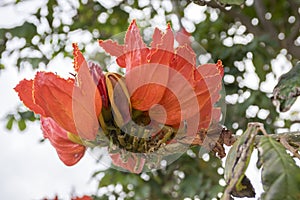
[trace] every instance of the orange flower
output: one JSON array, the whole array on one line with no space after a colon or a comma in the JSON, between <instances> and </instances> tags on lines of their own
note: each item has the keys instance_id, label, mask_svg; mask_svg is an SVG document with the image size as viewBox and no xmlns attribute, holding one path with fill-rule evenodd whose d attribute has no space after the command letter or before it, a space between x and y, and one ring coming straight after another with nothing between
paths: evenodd
<instances>
[{"instance_id":1,"label":"orange flower","mask_svg":"<svg viewBox=\"0 0 300 200\"><path fill-rule=\"evenodd\" d=\"M54 146L60 159L61 160L62 160L65 165L70 166L74 165L75 164L84 156L85 150L85 146L72 142L68 137L68 135L67 131L62 128L51 118L47 118L41 117L41 127L45 138L49 139L52 146Z\"/></svg>"},{"instance_id":2,"label":"orange flower","mask_svg":"<svg viewBox=\"0 0 300 200\"><path fill-rule=\"evenodd\" d=\"M74 68L77 73L76 78L64 79L53 73L49 72L38 72L33 80L22 80L15 88L20 98L27 107L37 114L41 114L42 129L44 132L44 136L50 140L51 144L55 147L60 158L66 165L72 165L78 162L84 153L85 147L80 144L80 139L76 141L69 138L67 132L76 137L80 136L85 139L93 140L98 132L99 126L98 117L101 111L102 101L97 84L102 81L95 81L92 79L100 76L95 70L95 66L89 68L84 58L78 48L76 44L74 44Z\"/></svg>"},{"instance_id":3,"label":"orange flower","mask_svg":"<svg viewBox=\"0 0 300 200\"><path fill-rule=\"evenodd\" d=\"M117 57L117 62L119 66L127 69L124 77L116 73L109 73L103 74L99 66L95 64L86 62L77 45L73 44L74 66L76 73L76 78L63 79L53 73L45 72L38 72L33 80L23 80L15 88L20 98L28 108L41 115L42 128L44 135L56 149L59 157L66 165L72 165L78 162L84 154L85 148L80 138L88 139L90 145L100 145L96 139L101 124L104 135L108 137L109 144L104 142L103 145L108 145L113 164L134 173L141 173L148 157L143 157L144 153L150 153L167 144L176 142L180 138L186 143L201 145L201 140L197 140L197 133L202 129L207 130L213 122L218 122L220 117L220 109L213 106L219 100L223 71L221 60L214 64L206 64L196 67L196 56L191 47L191 43L185 31L174 35L169 24L165 33L155 28L150 48L145 44L134 20L127 30L123 46L111 40L99 41L99 45L109 54ZM179 45L176 47L175 39Z\"/></svg>"},{"instance_id":4,"label":"orange flower","mask_svg":"<svg viewBox=\"0 0 300 200\"><path fill-rule=\"evenodd\" d=\"M184 121L195 124L194 120L197 119L197 130L202 129L207 129L213 120L218 121L220 116L220 111L213 106L219 98L219 92L221 88L221 82L223 75L223 70L221 60L216 64L207 64L196 67L196 57L193 51L189 45L188 39L183 39L180 34L175 37L179 42L180 46L174 49L174 35L169 25L165 33L161 32L159 29L155 29L152 42L151 47L147 47L142 38L135 21L133 21L127 31L123 46L111 40L99 40L99 45L109 54L117 57L117 62L120 67L126 68L126 76L125 74L126 83L130 96L131 104L134 109L145 111L149 111L151 118L158 122L176 127Z\"/></svg>"}]
</instances>

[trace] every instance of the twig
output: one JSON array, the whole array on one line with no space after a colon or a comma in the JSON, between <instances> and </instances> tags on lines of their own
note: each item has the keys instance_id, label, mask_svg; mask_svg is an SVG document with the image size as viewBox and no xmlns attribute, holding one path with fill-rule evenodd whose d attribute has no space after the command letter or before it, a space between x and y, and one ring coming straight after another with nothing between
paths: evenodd
<instances>
[{"instance_id":1,"label":"twig","mask_svg":"<svg viewBox=\"0 0 300 200\"><path fill-rule=\"evenodd\" d=\"M300 142L300 132L298 131L294 132L289 132L274 134L266 134L270 137L278 141L279 141L281 137L285 137L288 143L299 142ZM262 137L265 137L265 135L257 135L255 139L255 144L258 144ZM234 135L234 138L237 139L241 136L238 135Z\"/></svg>"},{"instance_id":2,"label":"twig","mask_svg":"<svg viewBox=\"0 0 300 200\"><path fill-rule=\"evenodd\" d=\"M298 153L298 149L293 148L288 142L287 143L286 137L280 137L280 143L288 150L295 156L293 157L298 157L296 158L300 159L300 154Z\"/></svg>"},{"instance_id":3,"label":"twig","mask_svg":"<svg viewBox=\"0 0 300 200\"><path fill-rule=\"evenodd\" d=\"M300 132L284 132L286 133L272 134L268 134L268 136L278 141L279 141L281 137L285 137L288 143L295 142L300 142ZM256 144L259 143L260 139L265 136L261 135L257 135L255 141ZM237 135L236 137L238 137Z\"/></svg>"}]
</instances>

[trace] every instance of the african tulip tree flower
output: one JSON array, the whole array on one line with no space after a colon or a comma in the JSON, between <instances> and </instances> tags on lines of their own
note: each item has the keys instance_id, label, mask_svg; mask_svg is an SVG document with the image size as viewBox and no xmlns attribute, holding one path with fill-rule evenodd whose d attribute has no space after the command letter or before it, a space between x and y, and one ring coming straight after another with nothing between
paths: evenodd
<instances>
[{"instance_id":1,"label":"african tulip tree flower","mask_svg":"<svg viewBox=\"0 0 300 200\"><path fill-rule=\"evenodd\" d=\"M98 117L101 111L102 102L100 94L97 86L103 87L92 79L92 75L94 78L99 76L99 72L96 71L93 65L89 68L82 55L79 51L76 44L74 44L74 68L77 73L77 79L73 78L64 79L53 73L49 72L38 72L33 80L23 80L14 88L18 93L20 98L27 107L37 114L41 114L41 125L44 133L44 137L49 139L51 143L55 148L61 160L67 165L73 165L79 161L84 154L85 148L82 144L80 138L91 140L95 139L97 133L99 128Z\"/></svg>"},{"instance_id":2,"label":"african tulip tree flower","mask_svg":"<svg viewBox=\"0 0 300 200\"><path fill-rule=\"evenodd\" d=\"M150 112L151 118L154 120L167 125L177 126L184 121L191 121L195 120L195 116L199 115L197 121L198 124L197 129L194 133L201 129L207 129L213 120L218 121L220 116L220 111L213 106L219 98L219 92L221 88L221 82L223 74L223 69L221 61L216 64L207 64L196 67L196 56L191 48L184 39L179 36L176 37L180 45L174 49L174 35L169 25L165 33L156 28L154 32L150 48L144 43L135 21L133 21L127 31L123 46L111 40L99 40L99 45L109 54L117 57L117 62L120 67L126 68L125 78L130 97L130 101L133 108L137 110L146 111Z\"/></svg>"},{"instance_id":3,"label":"african tulip tree flower","mask_svg":"<svg viewBox=\"0 0 300 200\"><path fill-rule=\"evenodd\" d=\"M116 57L117 64L121 67L126 69L125 76L116 78L117 75L110 74L107 77L115 76L112 85L120 90L125 84L127 89L124 89L122 95L117 95L109 92L110 100L112 103L112 110L117 124L125 133L121 131L121 135L116 135L116 143L124 149L134 152L145 153L155 151L163 144L173 143L182 139L185 143L192 144L201 145L203 141L198 135L199 131L207 131L212 124L218 122L220 118L220 109L213 106L219 100L223 73L223 67L220 60L215 64L207 64L196 67L196 56L190 45L189 40L185 37L181 37L180 34L176 35L176 39L179 44L175 49L175 37L169 25L165 33L156 28L153 35L152 41L149 48L144 42L135 21L133 21L129 27L126 33L123 45L111 40L99 40L99 45L109 54ZM140 163L145 163L144 157L136 157L129 154L129 158L122 159L119 155L112 154L114 164L135 172L133 169L140 169ZM161 129L157 128L156 124L161 124L167 126ZM111 79L108 77L107 87L109 87ZM132 117L133 124L128 120L128 116ZM128 144L124 143L126 139L132 142ZM119 104L115 104L115 99L119 99ZM183 130L184 134L175 135ZM143 113L136 117L137 113ZM187 126L185 131L184 129L185 124ZM131 129L135 130L132 134ZM138 134L143 132L142 136ZM149 126L151 130L147 129ZM146 120L142 121L141 118Z\"/></svg>"},{"instance_id":4,"label":"african tulip tree flower","mask_svg":"<svg viewBox=\"0 0 300 200\"><path fill-rule=\"evenodd\" d=\"M134 173L140 173L147 166L156 166L163 157L161 148L175 143L175 153L182 153L181 144L186 148L189 144L200 145L204 143L199 132L208 131L212 124L219 121L220 115L220 109L213 106L220 98L219 94L223 75L223 67L220 60L215 64L206 64L196 67L196 56L186 36L174 35L169 24L165 32L155 29L149 48L144 42L135 21L133 21L127 30L123 46L111 40L99 40L99 45L109 54L116 57L117 64L121 67L126 69L125 75L111 72L103 73L98 65L86 62L76 44L73 45L74 67L76 74L74 78L64 79L51 72L38 72L33 80L22 80L15 89L26 106L37 114L41 114L41 124L44 135L55 148L60 159L67 165L72 165L78 162L84 154L86 147L107 147L113 164ZM176 48L175 41L179 44Z\"/></svg>"},{"instance_id":5,"label":"african tulip tree flower","mask_svg":"<svg viewBox=\"0 0 300 200\"><path fill-rule=\"evenodd\" d=\"M86 148L86 147L82 145L80 139L74 142L70 140L69 136L68 138L68 132L64 129L59 126L52 118L47 118L41 117L41 127L45 138L49 139L52 146L54 146L60 159L62 160L65 165L70 166L71 166L77 163L84 155Z\"/></svg>"}]
</instances>

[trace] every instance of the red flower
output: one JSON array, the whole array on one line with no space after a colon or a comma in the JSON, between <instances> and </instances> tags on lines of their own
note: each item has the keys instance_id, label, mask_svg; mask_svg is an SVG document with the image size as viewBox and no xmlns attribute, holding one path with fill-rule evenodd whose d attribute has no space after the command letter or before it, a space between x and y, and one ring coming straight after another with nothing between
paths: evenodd
<instances>
[{"instance_id":1,"label":"red flower","mask_svg":"<svg viewBox=\"0 0 300 200\"><path fill-rule=\"evenodd\" d=\"M41 114L42 129L44 132L44 136L49 139L51 143L56 149L60 159L67 165L72 165L78 162L84 153L85 147L80 144L79 145L70 140L67 136L68 131L73 137L79 136L85 139L92 140L95 138L99 128L98 117L101 111L102 103L100 94L97 88L98 81L95 83L90 73L90 69L93 75L95 73L93 68L89 69L87 64L84 58L78 49L77 45L74 43L74 68L77 73L76 78L64 79L53 73L49 72L38 72L33 80L22 80L15 88L20 98L27 107L37 114ZM79 139L76 143L80 143Z\"/></svg>"},{"instance_id":2,"label":"red flower","mask_svg":"<svg viewBox=\"0 0 300 200\"><path fill-rule=\"evenodd\" d=\"M45 138L49 139L52 146L54 146L60 159L62 160L65 165L70 166L76 164L84 155L86 147L70 140L68 136L68 132L62 128L51 118L47 118L41 117L41 127Z\"/></svg>"},{"instance_id":3,"label":"red flower","mask_svg":"<svg viewBox=\"0 0 300 200\"><path fill-rule=\"evenodd\" d=\"M147 47L142 38L135 21L128 27L123 46L111 40L99 40L99 45L109 54L117 57L117 62L119 66L126 69L125 79L130 98L130 102L129 109L133 109L148 112L152 120L167 125L177 128L181 126L185 123L187 124L186 138L185 142L194 143L201 140L196 140L197 134L201 129L207 130L213 122L218 122L220 117L220 109L213 106L219 100L223 73L223 67L220 60L215 64L206 64L196 67L196 56L191 47L188 33L183 31L175 37L169 25L165 33L157 29L155 29L150 47ZM124 161L119 154L115 154L111 155L114 164L135 173L139 173L142 169L139 168L144 161L142 157L132 156L135 154L129 153L131 157ZM174 42L175 38L179 44L178 48L174 48Z\"/></svg>"},{"instance_id":4,"label":"red flower","mask_svg":"<svg viewBox=\"0 0 300 200\"><path fill-rule=\"evenodd\" d=\"M150 49L143 41L135 21L133 21L128 29L125 38L124 45L120 45L110 40L105 41L99 40L100 46L111 55L117 57L117 62L120 67L126 68L126 76L125 74L126 83L130 96L131 103L133 108L142 111L149 111L152 119L167 125L177 126L185 120L190 120L191 124L197 117L198 129L207 129L212 120L219 121L220 112L213 107L216 102L219 98L219 92L221 88L221 81L223 74L223 70L221 60L216 64L207 64L196 67L196 58L194 52L188 44L187 39L183 39L179 34L176 39L180 41L181 46L174 48L174 36L169 25L165 34L159 30L155 29Z\"/></svg>"},{"instance_id":5,"label":"red flower","mask_svg":"<svg viewBox=\"0 0 300 200\"><path fill-rule=\"evenodd\" d=\"M45 138L48 138L56 150L60 159L67 165L73 165L79 161L84 154L85 148L80 138L92 141L88 144L98 145L100 140L93 143L99 131L99 120L103 131L110 141L109 148L121 147L120 151L130 151L123 155L116 151L110 154L113 164L135 173L140 173L146 162L146 157L140 156L144 153L155 151L163 145L175 142L179 139L183 139L185 143L201 144L202 140L197 139L197 133L202 129L207 130L213 122L218 122L220 117L220 109L213 106L219 100L223 71L221 60L214 64L206 64L196 67L196 56L191 47L188 33L183 31L175 37L169 24L165 33L156 28L149 48L145 45L135 21L133 21L127 31L123 46L111 40L99 41L100 46L109 54L117 57L117 62L120 67L126 68L126 73L124 77L116 73L103 74L99 66L92 63L87 64L76 44L73 45L74 67L76 74L75 78L64 79L55 74L48 72L38 72L33 80L22 80L15 89L26 106L37 114L41 115L42 128ZM179 45L175 49L175 39ZM186 134L176 134L182 131ZM179 135L183 138L175 138ZM129 141L133 143L127 145Z\"/></svg>"}]
</instances>

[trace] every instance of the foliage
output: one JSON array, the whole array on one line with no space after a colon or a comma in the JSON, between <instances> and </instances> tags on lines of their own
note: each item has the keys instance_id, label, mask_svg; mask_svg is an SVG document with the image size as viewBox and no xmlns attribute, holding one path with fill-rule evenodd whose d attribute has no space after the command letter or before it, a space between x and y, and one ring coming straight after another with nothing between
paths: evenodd
<instances>
[{"instance_id":1,"label":"foliage","mask_svg":"<svg viewBox=\"0 0 300 200\"><path fill-rule=\"evenodd\" d=\"M272 89L265 89L264 85L273 79L278 80L277 68L276 62L278 57L283 58L294 67L300 57L299 33L300 15L298 9L300 5L300 0L256 1L247 1L241 5L226 6L221 3L239 3L243 1L191 1L187 0L179 1L137 1L131 0L115 1L109 6L105 5L104 1L61 1L49 0L39 7L32 16L11 28L0 28L0 70L6 70L5 59L17 55L14 65L21 70L28 66L37 68L48 65L49 61L61 54L66 57L71 57L71 51L72 35L80 33L82 41L78 41L85 51L89 51L99 38L106 39L125 30L132 18L136 18L145 33L158 24L157 18L163 21L170 21L177 32L183 26L208 53L200 56L199 62L210 58L215 61L220 58L225 66L224 86L226 93L224 97L227 108L224 125L233 131L246 130L248 123L254 121L264 123L268 133L276 133L279 128L289 128L294 122L289 119L284 119L285 124L278 126L278 121L282 122L280 113L272 103ZM180 199L187 196L208 199L214 198L223 187L217 184L221 178L215 171L222 166L212 157L207 163L198 158L185 155L164 170L147 174L147 181L142 178L144 175L125 174L111 169L104 171L104 176L99 183L99 188L106 187L110 184L114 185L121 184L126 195L135 194L137 199L149 198L153 195L160 195L161 199L173 197ZM289 170L299 170L284 151L280 144L266 137L259 146L264 150L261 155L263 166L263 181L269 179L274 170L277 174L284 168L286 177L291 178L286 166L290 165ZM16 121L20 130L26 129L26 122L37 117L21 108L7 116L7 128L11 129ZM188 14L189 8L199 6L194 4L206 5L201 20L192 19ZM106 56L91 50L90 59L96 60L100 65L105 67L107 63ZM264 183L267 192L262 197L267 199L268 195L276 195L269 191L275 191L269 181ZM26 2L17 1L6 6L22 7ZM11 48L11 41L17 41L21 44L15 48ZM108 199L110 195L121 195L114 193L105 195L97 199ZM290 187L291 193L296 194L299 188ZM278 166L270 165L282 156ZM299 180L292 176L291 182L295 181L299 185ZM258 84L247 84L249 80L253 82L257 80ZM292 79L281 78L287 80L289 87ZM179 177L179 172L183 172L183 178ZM282 187L280 191L284 192Z\"/></svg>"},{"instance_id":2,"label":"foliage","mask_svg":"<svg viewBox=\"0 0 300 200\"><path fill-rule=\"evenodd\" d=\"M281 76L279 82L274 89L274 99L279 101L280 105L280 111L284 112L289 110L291 107L295 102L297 98L300 94L300 82L299 78L300 72L300 63L299 63L291 69L289 72Z\"/></svg>"},{"instance_id":3,"label":"foliage","mask_svg":"<svg viewBox=\"0 0 300 200\"><path fill-rule=\"evenodd\" d=\"M262 195L262 200L273 199L271 200L284 199L291 200L300 198L300 171L299 166L296 165L294 160L288 154L284 146L277 142L273 139L269 137L263 137L260 141L259 146L260 158L259 162L260 168L262 165L262 180L264 184L264 189L265 191Z\"/></svg>"},{"instance_id":4,"label":"foliage","mask_svg":"<svg viewBox=\"0 0 300 200\"><path fill-rule=\"evenodd\" d=\"M250 182L250 181L245 174L247 168L254 148L254 143L255 137L258 132L259 126L256 124L249 124L247 130L243 134L233 145L228 153L225 165L225 179L228 185L224 193L225 193L223 197L225 199L231 194L237 197L255 197L255 193L253 187Z\"/></svg>"}]
</instances>

